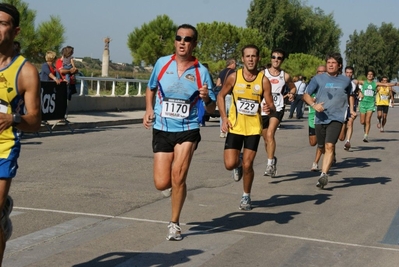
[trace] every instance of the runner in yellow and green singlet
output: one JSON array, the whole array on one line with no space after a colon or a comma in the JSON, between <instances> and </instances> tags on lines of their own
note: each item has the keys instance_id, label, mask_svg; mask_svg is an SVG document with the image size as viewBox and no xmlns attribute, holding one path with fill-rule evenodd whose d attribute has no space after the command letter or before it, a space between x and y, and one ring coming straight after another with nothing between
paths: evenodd
<instances>
[{"instance_id":1,"label":"runner in yellow and green singlet","mask_svg":"<svg viewBox=\"0 0 399 267\"><path fill-rule=\"evenodd\" d=\"M361 85L361 91L359 95L362 99L359 104L360 118L360 122L364 127L364 132L363 141L368 143L368 137L370 129L372 115L375 110L375 103L376 99L375 98L377 91L377 86L393 86L396 84L388 83L384 84L380 82L374 82L375 73L373 70L369 70L366 76L368 80L362 81L358 81L358 84Z\"/></svg>"},{"instance_id":2,"label":"runner in yellow and green singlet","mask_svg":"<svg viewBox=\"0 0 399 267\"><path fill-rule=\"evenodd\" d=\"M392 87L388 86L383 86L381 85L377 87L376 103L377 107L377 117L378 121L377 126L380 130L380 132L384 132L384 128L387 121L387 116L391 99L393 99L393 96ZM388 83L388 78L387 76L383 76L381 80L381 83L386 84Z\"/></svg>"}]
</instances>

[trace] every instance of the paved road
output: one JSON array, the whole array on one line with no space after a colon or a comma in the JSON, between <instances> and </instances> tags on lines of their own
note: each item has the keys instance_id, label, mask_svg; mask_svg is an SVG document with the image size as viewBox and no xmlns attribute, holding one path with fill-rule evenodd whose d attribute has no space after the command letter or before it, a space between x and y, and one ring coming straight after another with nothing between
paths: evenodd
<instances>
[{"instance_id":1,"label":"paved road","mask_svg":"<svg viewBox=\"0 0 399 267\"><path fill-rule=\"evenodd\" d=\"M399 108L390 109L385 133L377 132L375 114L369 143L362 143L362 131L358 119L356 120L352 151L347 152L342 149L343 143L339 143L337 151L338 164L331 170L330 182L323 191L315 187L318 174L309 171L316 149L308 146L307 121L286 120L277 134L278 177L272 178L263 176L266 158L261 140L254 168L256 176L251 197L255 208L249 212L238 211L238 206L242 191L242 182L235 183L224 168L222 158L224 139L220 139L217 120L209 122L207 127L201 128L202 140L196 152L188 178L188 195L181 218L184 238L180 243L165 240L170 211L170 199L164 197L153 187L152 172L151 133L139 124L117 125L84 129L76 128L73 134L66 129L38 135L26 134L23 139L23 148L19 163L20 167L11 189L15 204L12 216L14 232L5 252L4 266L52 266L98 267L119 266L368 266L397 266L399 261L399 182L397 173ZM71 115L69 119L75 124L78 119Z\"/></svg>"}]
</instances>

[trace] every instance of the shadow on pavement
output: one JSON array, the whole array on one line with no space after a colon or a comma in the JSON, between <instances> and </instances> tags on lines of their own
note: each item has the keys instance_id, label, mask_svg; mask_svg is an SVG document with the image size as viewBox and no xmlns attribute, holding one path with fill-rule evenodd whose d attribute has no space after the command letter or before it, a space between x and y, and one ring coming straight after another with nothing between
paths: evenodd
<instances>
[{"instance_id":1,"label":"shadow on pavement","mask_svg":"<svg viewBox=\"0 0 399 267\"><path fill-rule=\"evenodd\" d=\"M281 129L279 130L292 129L304 129L304 126L301 125L287 124L284 122L282 122L279 128Z\"/></svg>"},{"instance_id":2,"label":"shadow on pavement","mask_svg":"<svg viewBox=\"0 0 399 267\"><path fill-rule=\"evenodd\" d=\"M22 137L21 138L21 143L25 143L22 141L25 139L39 138L48 137L60 136L71 135L71 134L76 135L89 133L106 131L112 129L125 129L129 127L121 126L112 126L106 127L108 126L104 126L102 127L91 128L81 129L74 129L74 133L68 130L60 131L47 132L33 133L24 133Z\"/></svg>"},{"instance_id":3,"label":"shadow on pavement","mask_svg":"<svg viewBox=\"0 0 399 267\"><path fill-rule=\"evenodd\" d=\"M204 233L226 232L240 229L262 224L267 221L273 221L279 224L286 224L290 221L293 220L295 215L299 215L301 212L292 211L288 211L274 214L272 213L261 213L249 211L240 211L227 214L221 217L215 218L211 221L205 222L191 222L186 225L195 225L188 230L196 232L190 232L185 234L186 236L191 235L206 234Z\"/></svg>"},{"instance_id":4,"label":"shadow on pavement","mask_svg":"<svg viewBox=\"0 0 399 267\"><path fill-rule=\"evenodd\" d=\"M310 201L314 201L314 205L319 205L325 202L330 199L331 195L332 194L317 194L315 195L275 195L270 198L270 199L259 201L252 201L252 206L255 207L271 207L282 206L301 203Z\"/></svg>"},{"instance_id":5,"label":"shadow on pavement","mask_svg":"<svg viewBox=\"0 0 399 267\"><path fill-rule=\"evenodd\" d=\"M273 177L271 182L268 183L272 184L278 184L284 182L295 181L295 180L311 178L313 179L320 176L320 172L304 171L300 171L296 172L292 172L288 174L282 175L280 175ZM336 174L338 172L330 169L329 173L333 174L332 173ZM289 177L285 179L278 179L283 177Z\"/></svg>"},{"instance_id":6,"label":"shadow on pavement","mask_svg":"<svg viewBox=\"0 0 399 267\"><path fill-rule=\"evenodd\" d=\"M330 181L326 188L324 188L324 190L331 191L335 190L333 189L345 188L364 185L379 184L384 185L392 181L392 179L388 177L377 177L373 178L357 177L351 177L349 178L344 178L340 180L336 181ZM335 186L330 187L331 184L338 184Z\"/></svg>"},{"instance_id":7,"label":"shadow on pavement","mask_svg":"<svg viewBox=\"0 0 399 267\"><path fill-rule=\"evenodd\" d=\"M338 161L334 167L335 168L341 169L348 168L361 168L370 167L370 163L381 162L381 159L377 158L369 158L353 157L349 157L347 158L343 158L343 160L339 162Z\"/></svg>"},{"instance_id":8,"label":"shadow on pavement","mask_svg":"<svg viewBox=\"0 0 399 267\"><path fill-rule=\"evenodd\" d=\"M356 147L351 147L350 151L348 152L358 152L374 150L385 150L385 147L379 146L358 146ZM349 151L345 151L343 152L347 152Z\"/></svg>"},{"instance_id":9,"label":"shadow on pavement","mask_svg":"<svg viewBox=\"0 0 399 267\"><path fill-rule=\"evenodd\" d=\"M395 138L386 139L380 138L379 138L375 138L377 139L372 139L371 143L372 142L394 142L399 140Z\"/></svg>"},{"instance_id":10,"label":"shadow on pavement","mask_svg":"<svg viewBox=\"0 0 399 267\"><path fill-rule=\"evenodd\" d=\"M196 255L203 253L204 251L200 250L190 249L185 249L170 253L153 253L149 252L139 253L114 252L105 254L91 260L87 262L74 265L72 267L105 267L116 266L125 262L131 259L131 264L125 266L174 266L179 264L186 263L190 261L190 257ZM133 257L137 257L133 259Z\"/></svg>"}]
</instances>

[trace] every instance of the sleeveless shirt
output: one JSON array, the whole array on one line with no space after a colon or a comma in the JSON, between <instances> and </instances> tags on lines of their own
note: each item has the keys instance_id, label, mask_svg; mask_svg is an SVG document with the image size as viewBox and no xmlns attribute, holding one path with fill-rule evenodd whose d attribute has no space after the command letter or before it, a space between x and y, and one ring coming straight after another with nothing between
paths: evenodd
<instances>
[{"instance_id":1,"label":"sleeveless shirt","mask_svg":"<svg viewBox=\"0 0 399 267\"><path fill-rule=\"evenodd\" d=\"M283 92L285 84L285 73L282 69L280 72L277 76L272 75L267 68L264 71L264 75L268 78L271 84L271 85L273 100L277 112L278 112L282 110L284 106L284 103ZM261 115L267 115L266 113L262 111ZM262 106L265 102L264 98L262 104Z\"/></svg>"},{"instance_id":2,"label":"sleeveless shirt","mask_svg":"<svg viewBox=\"0 0 399 267\"><path fill-rule=\"evenodd\" d=\"M231 133L247 136L254 135L260 135L262 130L262 121L260 113L261 111L261 107L260 103L263 96L263 75L260 71L253 81L248 81L244 78L242 69L239 69L236 74L236 80L232 92L232 101L228 117L233 127L228 131Z\"/></svg>"},{"instance_id":3,"label":"sleeveless shirt","mask_svg":"<svg viewBox=\"0 0 399 267\"><path fill-rule=\"evenodd\" d=\"M22 114L24 107L23 98L19 94L17 86L18 76L20 71L26 60L23 56L19 55L14 57L11 63L0 71L0 112L8 114L17 113ZM14 161L19 157L20 147L19 137L17 133L18 130L14 127L10 126L0 134L0 164L8 160Z\"/></svg>"},{"instance_id":4,"label":"sleeveless shirt","mask_svg":"<svg viewBox=\"0 0 399 267\"><path fill-rule=\"evenodd\" d=\"M361 90L363 95L362 103L364 104L365 103L370 104L375 102L376 87L377 87L376 83L374 81L370 82L366 80L363 83Z\"/></svg>"},{"instance_id":5,"label":"sleeveless shirt","mask_svg":"<svg viewBox=\"0 0 399 267\"><path fill-rule=\"evenodd\" d=\"M376 105L379 106L389 106L390 98L390 87L386 86L380 86L377 94L376 101Z\"/></svg>"}]
</instances>

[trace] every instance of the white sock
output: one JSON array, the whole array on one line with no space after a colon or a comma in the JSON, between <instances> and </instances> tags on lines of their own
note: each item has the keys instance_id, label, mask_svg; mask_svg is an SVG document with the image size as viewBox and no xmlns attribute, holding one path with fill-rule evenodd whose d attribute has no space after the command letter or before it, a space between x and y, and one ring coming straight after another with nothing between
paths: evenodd
<instances>
[{"instance_id":1,"label":"white sock","mask_svg":"<svg viewBox=\"0 0 399 267\"><path fill-rule=\"evenodd\" d=\"M274 158L272 159L268 159L267 165L273 165L274 163Z\"/></svg>"},{"instance_id":2,"label":"white sock","mask_svg":"<svg viewBox=\"0 0 399 267\"><path fill-rule=\"evenodd\" d=\"M244 191L243 196L244 197L249 197L250 195L250 193L245 193Z\"/></svg>"}]
</instances>

